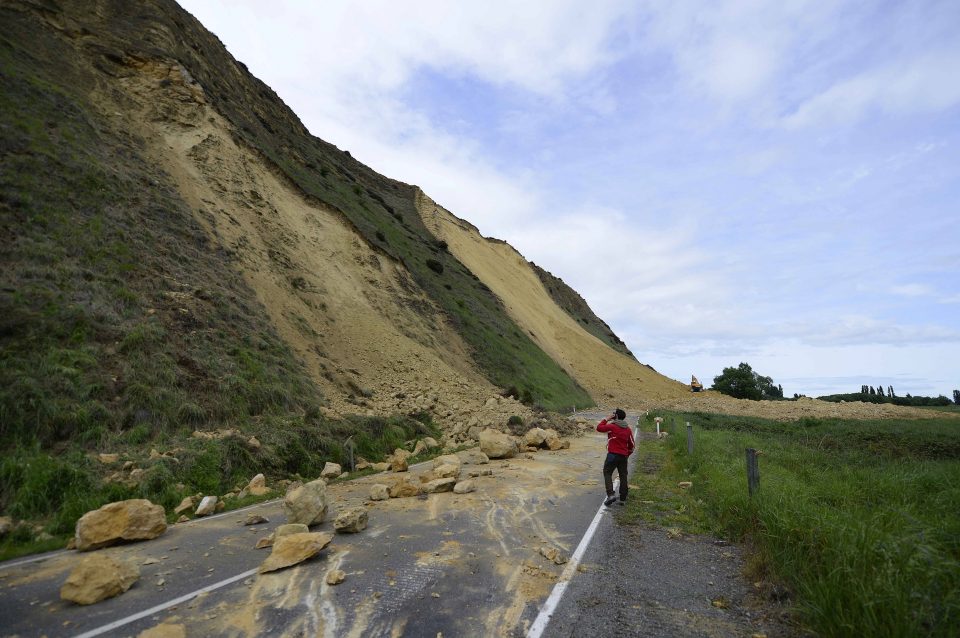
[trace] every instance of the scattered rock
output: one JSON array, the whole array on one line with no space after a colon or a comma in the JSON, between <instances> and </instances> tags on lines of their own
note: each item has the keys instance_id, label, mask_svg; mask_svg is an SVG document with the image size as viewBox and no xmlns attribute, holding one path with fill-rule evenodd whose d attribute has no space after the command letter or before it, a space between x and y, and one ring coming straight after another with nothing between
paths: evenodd
<instances>
[{"instance_id":1,"label":"scattered rock","mask_svg":"<svg viewBox=\"0 0 960 638\"><path fill-rule=\"evenodd\" d=\"M204 496L200 502L194 514L199 517L206 516L212 514L216 511L218 503L218 496Z\"/></svg>"},{"instance_id":2,"label":"scattered rock","mask_svg":"<svg viewBox=\"0 0 960 638\"><path fill-rule=\"evenodd\" d=\"M176 521L177 524L183 523L187 522L191 520L189 517L185 515L181 515Z\"/></svg>"},{"instance_id":3,"label":"scattered rock","mask_svg":"<svg viewBox=\"0 0 960 638\"><path fill-rule=\"evenodd\" d=\"M372 468L378 472L383 472L387 471L391 469L391 464L387 462L380 462L372 464Z\"/></svg>"},{"instance_id":4,"label":"scattered rock","mask_svg":"<svg viewBox=\"0 0 960 638\"><path fill-rule=\"evenodd\" d=\"M98 457L99 462L108 465L116 463L119 461L119 454L115 453L99 453L97 459Z\"/></svg>"},{"instance_id":5,"label":"scattered rock","mask_svg":"<svg viewBox=\"0 0 960 638\"><path fill-rule=\"evenodd\" d=\"M327 479L334 479L338 477L343 473L341 465L333 462L326 462L321 472L321 477Z\"/></svg>"},{"instance_id":6,"label":"scattered rock","mask_svg":"<svg viewBox=\"0 0 960 638\"><path fill-rule=\"evenodd\" d=\"M298 564L315 556L332 541L334 534L329 532L313 532L293 534L276 538L270 556L258 567L258 572L262 574Z\"/></svg>"},{"instance_id":7,"label":"scattered rock","mask_svg":"<svg viewBox=\"0 0 960 638\"><path fill-rule=\"evenodd\" d=\"M438 457L433 460L432 469L433 475L437 478L455 478L459 476L461 469L461 461L458 455L452 454Z\"/></svg>"},{"instance_id":8,"label":"scattered rock","mask_svg":"<svg viewBox=\"0 0 960 638\"><path fill-rule=\"evenodd\" d=\"M145 470L141 468L135 468L130 470L128 483L135 485L141 482L145 474Z\"/></svg>"},{"instance_id":9,"label":"scattered rock","mask_svg":"<svg viewBox=\"0 0 960 638\"><path fill-rule=\"evenodd\" d=\"M398 448L394 452L394 453L390 458L390 469L395 472L404 472L408 470L408 460L412 454L409 451Z\"/></svg>"},{"instance_id":10,"label":"scattered rock","mask_svg":"<svg viewBox=\"0 0 960 638\"><path fill-rule=\"evenodd\" d=\"M427 494L434 493L448 492L453 491L454 487L457 483L457 479L452 477L446 478L438 478L425 483L421 487L422 492Z\"/></svg>"},{"instance_id":11,"label":"scattered rock","mask_svg":"<svg viewBox=\"0 0 960 638\"><path fill-rule=\"evenodd\" d=\"M84 605L93 604L102 600L116 596L128 590L139 577L139 566L99 553L84 557L72 570L60 590L61 599Z\"/></svg>"},{"instance_id":12,"label":"scattered rock","mask_svg":"<svg viewBox=\"0 0 960 638\"><path fill-rule=\"evenodd\" d=\"M268 536L260 538L255 545L255 549L261 549L273 546L275 535L273 534L268 535Z\"/></svg>"},{"instance_id":13,"label":"scattered rock","mask_svg":"<svg viewBox=\"0 0 960 638\"><path fill-rule=\"evenodd\" d=\"M266 481L265 477L261 472L251 479L245 489L248 494L256 496L263 496L271 491L266 485Z\"/></svg>"},{"instance_id":14,"label":"scattered rock","mask_svg":"<svg viewBox=\"0 0 960 638\"><path fill-rule=\"evenodd\" d=\"M397 498L412 497L418 495L420 492L420 487L411 483L405 478L398 478L391 483L388 488L388 493L391 498Z\"/></svg>"},{"instance_id":15,"label":"scattered rock","mask_svg":"<svg viewBox=\"0 0 960 638\"><path fill-rule=\"evenodd\" d=\"M310 531L307 525L300 523L289 523L278 526L273 533L273 539L288 535L299 533L306 533Z\"/></svg>"},{"instance_id":16,"label":"scattered rock","mask_svg":"<svg viewBox=\"0 0 960 638\"><path fill-rule=\"evenodd\" d=\"M257 525L267 523L269 523L269 519L257 514L251 513L247 517L243 524L246 526Z\"/></svg>"},{"instance_id":17,"label":"scattered rock","mask_svg":"<svg viewBox=\"0 0 960 638\"><path fill-rule=\"evenodd\" d=\"M335 569L328 572L326 576L326 583L331 586L335 586L345 581L346 574L343 570Z\"/></svg>"},{"instance_id":18,"label":"scattered rock","mask_svg":"<svg viewBox=\"0 0 960 638\"><path fill-rule=\"evenodd\" d=\"M418 440L412 452L413 456L417 456L425 452L428 448L423 440Z\"/></svg>"},{"instance_id":19,"label":"scattered rock","mask_svg":"<svg viewBox=\"0 0 960 638\"><path fill-rule=\"evenodd\" d=\"M174 510L174 514L182 514L194 508L195 502L193 496L189 496L184 498L178 506Z\"/></svg>"},{"instance_id":20,"label":"scattered rock","mask_svg":"<svg viewBox=\"0 0 960 638\"><path fill-rule=\"evenodd\" d=\"M247 441L247 446L254 450L259 450L262 445L260 441L254 436L251 436Z\"/></svg>"},{"instance_id":21,"label":"scattered rock","mask_svg":"<svg viewBox=\"0 0 960 638\"><path fill-rule=\"evenodd\" d=\"M463 464L468 465L480 465L489 463L489 457L480 450L476 448L471 449L459 452L457 454Z\"/></svg>"},{"instance_id":22,"label":"scattered rock","mask_svg":"<svg viewBox=\"0 0 960 638\"><path fill-rule=\"evenodd\" d=\"M510 436L496 430L489 428L482 431L480 435L480 450L492 459L505 458L511 458L517 454L517 445L515 440Z\"/></svg>"},{"instance_id":23,"label":"scattered rock","mask_svg":"<svg viewBox=\"0 0 960 638\"><path fill-rule=\"evenodd\" d=\"M524 437L525 445L536 447L538 448L545 443L547 437L547 433L543 428L535 427L527 431Z\"/></svg>"},{"instance_id":24,"label":"scattered rock","mask_svg":"<svg viewBox=\"0 0 960 638\"><path fill-rule=\"evenodd\" d=\"M334 521L334 528L337 533L356 533L361 531L367 527L368 519L368 513L365 507L355 507L340 511Z\"/></svg>"},{"instance_id":25,"label":"scattered rock","mask_svg":"<svg viewBox=\"0 0 960 638\"><path fill-rule=\"evenodd\" d=\"M294 489L288 492L283 499L283 508L287 516L288 521L292 523L302 523L308 526L322 523L328 511L328 502L325 482L321 479L317 479Z\"/></svg>"},{"instance_id":26,"label":"scattered rock","mask_svg":"<svg viewBox=\"0 0 960 638\"><path fill-rule=\"evenodd\" d=\"M683 489L688 489L692 486L692 482L688 481L682 481L678 483L678 487L682 488Z\"/></svg>"},{"instance_id":27,"label":"scattered rock","mask_svg":"<svg viewBox=\"0 0 960 638\"><path fill-rule=\"evenodd\" d=\"M562 440L556 430L552 429L546 429L545 432L546 435L544 443L549 450L555 451L569 447L569 443Z\"/></svg>"},{"instance_id":28,"label":"scattered rock","mask_svg":"<svg viewBox=\"0 0 960 638\"><path fill-rule=\"evenodd\" d=\"M145 499L132 499L103 505L100 509L85 513L76 523L75 534L77 550L86 551L106 546L122 540L128 541L153 539L163 534L167 527L164 508Z\"/></svg>"},{"instance_id":29,"label":"scattered rock","mask_svg":"<svg viewBox=\"0 0 960 638\"><path fill-rule=\"evenodd\" d=\"M476 490L475 482L469 479L462 481L458 482L454 485L453 492L457 494L464 494L472 492Z\"/></svg>"},{"instance_id":30,"label":"scattered rock","mask_svg":"<svg viewBox=\"0 0 960 638\"><path fill-rule=\"evenodd\" d=\"M370 500L377 501L389 499L390 496L388 486L383 484L374 484L370 486L369 496Z\"/></svg>"}]
</instances>

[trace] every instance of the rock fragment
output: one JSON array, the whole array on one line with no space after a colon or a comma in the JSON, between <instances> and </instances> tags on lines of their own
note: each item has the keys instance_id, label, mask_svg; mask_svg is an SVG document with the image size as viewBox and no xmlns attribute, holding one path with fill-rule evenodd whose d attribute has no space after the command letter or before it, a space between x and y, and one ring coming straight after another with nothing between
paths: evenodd
<instances>
[{"instance_id":1,"label":"rock fragment","mask_svg":"<svg viewBox=\"0 0 960 638\"><path fill-rule=\"evenodd\" d=\"M517 444L514 438L497 430L489 428L482 431L480 435L480 447L482 452L492 459L506 458L510 458L516 455L518 450Z\"/></svg>"},{"instance_id":2,"label":"rock fragment","mask_svg":"<svg viewBox=\"0 0 960 638\"><path fill-rule=\"evenodd\" d=\"M346 577L346 573L343 570L335 569L328 572L325 580L328 585L333 586L343 583Z\"/></svg>"},{"instance_id":3,"label":"rock fragment","mask_svg":"<svg viewBox=\"0 0 960 638\"><path fill-rule=\"evenodd\" d=\"M389 499L390 496L388 486L383 484L374 484L370 486L369 495L370 500L377 501Z\"/></svg>"},{"instance_id":4,"label":"rock fragment","mask_svg":"<svg viewBox=\"0 0 960 638\"><path fill-rule=\"evenodd\" d=\"M118 595L128 590L140 576L139 567L135 565L104 554L97 553L84 557L72 570L60 590L61 599L84 605L89 605Z\"/></svg>"},{"instance_id":5,"label":"rock fragment","mask_svg":"<svg viewBox=\"0 0 960 638\"><path fill-rule=\"evenodd\" d=\"M302 523L308 526L322 523L328 511L328 502L325 482L320 478L288 491L283 500L283 508L287 516L288 521L292 523Z\"/></svg>"},{"instance_id":6,"label":"rock fragment","mask_svg":"<svg viewBox=\"0 0 960 638\"><path fill-rule=\"evenodd\" d=\"M334 520L334 528L337 533L356 533L361 531L367 527L368 521L368 513L365 507L354 507L341 511Z\"/></svg>"},{"instance_id":7,"label":"rock fragment","mask_svg":"<svg viewBox=\"0 0 960 638\"><path fill-rule=\"evenodd\" d=\"M201 500L194 514L199 517L206 516L212 514L217 511L218 500L217 496L209 495L211 496L204 496Z\"/></svg>"},{"instance_id":8,"label":"rock fragment","mask_svg":"<svg viewBox=\"0 0 960 638\"><path fill-rule=\"evenodd\" d=\"M258 567L258 572L262 574L298 564L315 556L332 541L334 534L327 532L308 532L288 535L276 538L270 556Z\"/></svg>"},{"instance_id":9,"label":"rock fragment","mask_svg":"<svg viewBox=\"0 0 960 638\"><path fill-rule=\"evenodd\" d=\"M145 499L132 499L103 505L100 509L85 513L77 522L75 530L76 548L82 552L103 547L120 541L147 540L155 538L164 533L167 527L164 508Z\"/></svg>"}]
</instances>

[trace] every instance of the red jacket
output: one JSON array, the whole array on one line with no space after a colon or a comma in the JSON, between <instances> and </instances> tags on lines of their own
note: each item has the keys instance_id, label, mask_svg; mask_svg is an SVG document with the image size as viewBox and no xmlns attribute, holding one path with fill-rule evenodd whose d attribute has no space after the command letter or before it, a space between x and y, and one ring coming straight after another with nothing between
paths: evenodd
<instances>
[{"instance_id":1,"label":"red jacket","mask_svg":"<svg viewBox=\"0 0 960 638\"><path fill-rule=\"evenodd\" d=\"M607 452L628 456L633 452L635 445L633 433L630 427L626 425L620 426L617 421L603 419L597 426L596 430L599 432L606 432L608 437Z\"/></svg>"}]
</instances>

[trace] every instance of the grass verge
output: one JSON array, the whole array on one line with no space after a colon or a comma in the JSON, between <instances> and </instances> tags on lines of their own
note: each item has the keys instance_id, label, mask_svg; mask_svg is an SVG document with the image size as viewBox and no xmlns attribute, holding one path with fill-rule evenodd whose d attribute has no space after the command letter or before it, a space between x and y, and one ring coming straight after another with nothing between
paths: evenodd
<instances>
[{"instance_id":1,"label":"grass verge","mask_svg":"<svg viewBox=\"0 0 960 638\"><path fill-rule=\"evenodd\" d=\"M756 577L772 576L792 588L800 616L810 629L823 636L960 636L960 425L954 417L916 421L857 421L806 419L786 424L754 418L699 415L666 415L694 425L695 453L688 455L684 431L667 438L664 466L670 482L683 475L694 484L680 502L693 508L694 515L714 533L751 544L757 553L752 564ZM761 490L751 499L746 492L745 448L760 449Z\"/></svg>"}]
</instances>

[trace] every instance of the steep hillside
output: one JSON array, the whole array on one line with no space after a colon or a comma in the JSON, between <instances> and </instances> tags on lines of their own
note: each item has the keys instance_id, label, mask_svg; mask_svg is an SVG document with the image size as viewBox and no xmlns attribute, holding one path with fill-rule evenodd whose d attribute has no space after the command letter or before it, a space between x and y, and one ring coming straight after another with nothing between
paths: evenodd
<instances>
[{"instance_id":1,"label":"steep hillside","mask_svg":"<svg viewBox=\"0 0 960 638\"><path fill-rule=\"evenodd\" d=\"M57 28L61 36L68 36L89 65L99 68L104 78L128 79L154 67L181 68L184 79L231 126L230 135L290 181L305 197L316 200L341 213L376 253L398 261L470 347L472 359L495 385L523 387L534 401L547 407L590 403L590 397L513 324L498 300L465 267L440 249L420 222L414 206L415 188L384 177L353 159L350 154L309 135L294 114L270 90L230 56L218 40L172 2L159 1L105 4L92 12L86 2L64 2L64 11L52 17L46 13L44 28ZM125 98L114 82L102 92L121 103ZM174 92L178 83L168 78L152 79Z\"/></svg>"},{"instance_id":2,"label":"steep hillside","mask_svg":"<svg viewBox=\"0 0 960 638\"><path fill-rule=\"evenodd\" d=\"M507 243L482 237L474 226L456 217L421 192L417 202L423 221L431 231L448 246L449 250L501 298L509 314L552 359L558 362L602 404L640 406L670 398L678 398L688 393L686 387L657 373L627 354L615 352L604 342L586 330L573 316L558 305L543 284L537 269Z\"/></svg>"},{"instance_id":3,"label":"steep hillside","mask_svg":"<svg viewBox=\"0 0 960 638\"><path fill-rule=\"evenodd\" d=\"M634 357L626 345L612 330L606 323L595 314L581 295L571 288L561 279L530 261L530 265L555 303L593 335L615 350L628 356Z\"/></svg>"}]
</instances>

